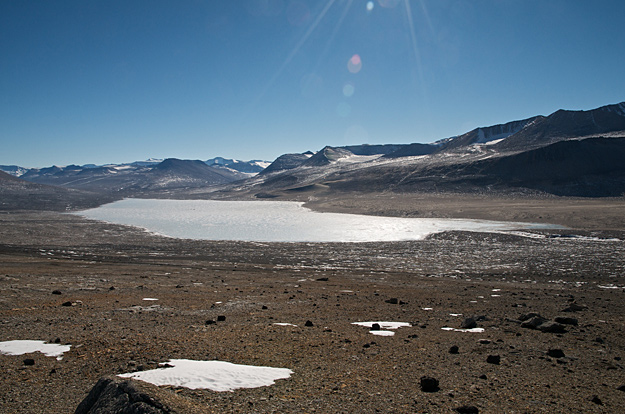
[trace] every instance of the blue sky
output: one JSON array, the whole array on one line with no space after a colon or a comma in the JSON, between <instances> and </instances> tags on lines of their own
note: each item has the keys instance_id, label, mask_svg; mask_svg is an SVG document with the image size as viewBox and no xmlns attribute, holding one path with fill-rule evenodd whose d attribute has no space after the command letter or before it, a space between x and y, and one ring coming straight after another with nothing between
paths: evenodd
<instances>
[{"instance_id":1,"label":"blue sky","mask_svg":"<svg viewBox=\"0 0 625 414\"><path fill-rule=\"evenodd\" d=\"M284 153L317 150L326 145L429 142L485 126L566 109L588 109L625 100L625 5L624 1L532 0L145 0L73 0L54 1L6 0L0 6L0 163L34 167L54 165L119 163L150 158L206 159L216 157L272 160Z\"/></svg>"}]
</instances>

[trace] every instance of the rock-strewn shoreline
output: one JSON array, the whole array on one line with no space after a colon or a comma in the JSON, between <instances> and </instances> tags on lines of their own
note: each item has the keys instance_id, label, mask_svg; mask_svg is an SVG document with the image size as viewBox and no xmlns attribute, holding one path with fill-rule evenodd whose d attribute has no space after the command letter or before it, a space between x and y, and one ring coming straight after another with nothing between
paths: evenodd
<instances>
[{"instance_id":1,"label":"rock-strewn shoreline","mask_svg":"<svg viewBox=\"0 0 625 414\"><path fill-rule=\"evenodd\" d=\"M164 387L160 390L208 413L250 412L474 412L615 412L625 405L625 363L624 238L617 218L607 225L611 209L590 228L585 224L566 232L592 237L526 237L502 234L443 233L415 242L338 244L209 242L163 238L125 227L99 223L56 213L5 213L0 216L0 341L34 339L73 345L60 361L37 353L20 356L0 355L0 413L73 412L101 377L154 368L170 359L219 360L242 364L290 368L294 375L267 387L221 392ZM398 328L393 336L378 336L353 323L369 321L409 322L412 326ZM444 327L460 329L468 317L484 332L447 331ZM437 387L424 389L423 377L438 381Z\"/></svg>"}]
</instances>

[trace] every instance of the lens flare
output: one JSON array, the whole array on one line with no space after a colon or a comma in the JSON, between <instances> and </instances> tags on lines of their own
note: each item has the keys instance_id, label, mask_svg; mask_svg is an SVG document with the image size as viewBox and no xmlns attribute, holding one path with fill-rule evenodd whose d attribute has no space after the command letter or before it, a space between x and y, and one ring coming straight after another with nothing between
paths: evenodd
<instances>
[{"instance_id":1,"label":"lens flare","mask_svg":"<svg viewBox=\"0 0 625 414\"><path fill-rule=\"evenodd\" d=\"M374 6L374 5L373 1L368 1L366 5L366 8L367 12L371 12L373 10Z\"/></svg>"},{"instance_id":2,"label":"lens flare","mask_svg":"<svg viewBox=\"0 0 625 414\"><path fill-rule=\"evenodd\" d=\"M355 89L354 85L350 83L346 83L343 87L343 95L346 97L350 97L354 94L355 90Z\"/></svg>"},{"instance_id":3,"label":"lens flare","mask_svg":"<svg viewBox=\"0 0 625 414\"><path fill-rule=\"evenodd\" d=\"M347 66L349 71L354 74L359 72L362 68L362 62L361 58L358 54L354 54L349 60Z\"/></svg>"}]
</instances>

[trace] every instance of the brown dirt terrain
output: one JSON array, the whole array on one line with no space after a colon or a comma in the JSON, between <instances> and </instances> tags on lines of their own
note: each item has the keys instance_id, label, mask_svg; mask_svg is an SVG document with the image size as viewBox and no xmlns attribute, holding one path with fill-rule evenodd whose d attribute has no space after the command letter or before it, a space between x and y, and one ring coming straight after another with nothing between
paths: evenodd
<instances>
[{"instance_id":1,"label":"brown dirt terrain","mask_svg":"<svg viewBox=\"0 0 625 414\"><path fill-rule=\"evenodd\" d=\"M19 339L55 341L73 346L60 361L38 353L21 356L0 355L0 413L72 413L100 377L153 368L173 358L228 361L234 363L289 368L294 374L272 386L223 392L164 387L209 413L317 412L322 413L451 413L462 405L476 406L480 413L619 412L625 404L625 362L625 233L623 200L507 200L443 195L421 200L405 197L349 198L310 202L314 209L393 215L483 218L549 222L569 226L570 230L534 232L534 237L456 232L437 234L423 241L382 243L257 243L180 240L154 236L136 229L85 220L76 216L43 212L9 212L0 214L0 341ZM578 325L563 324L564 333L553 333L521 327L520 316L534 312L551 321L558 317L576 318ZM368 329L351 324L360 321L396 321L412 323L391 337L373 336ZM449 332L441 327L459 328L464 317L477 316L482 333ZM423 375L440 380L437 392L422 392L419 382ZM548 356L549 349L562 349L564 357ZM487 363L488 355L500 356L500 364ZM578 311L564 312L573 304L581 305ZM25 358L34 358L34 366L23 365ZM223 315L226 321L207 324ZM278 321L298 326L277 326ZM455 344L458 354L448 352Z\"/></svg>"}]
</instances>

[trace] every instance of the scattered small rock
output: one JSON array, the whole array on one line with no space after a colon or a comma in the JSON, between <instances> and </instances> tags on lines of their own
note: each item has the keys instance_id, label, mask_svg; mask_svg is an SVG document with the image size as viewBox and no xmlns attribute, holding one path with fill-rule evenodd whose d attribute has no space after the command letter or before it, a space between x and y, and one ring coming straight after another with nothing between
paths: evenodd
<instances>
[{"instance_id":1,"label":"scattered small rock","mask_svg":"<svg viewBox=\"0 0 625 414\"><path fill-rule=\"evenodd\" d=\"M23 364L26 366L33 366L35 363L34 359L28 358L23 360Z\"/></svg>"},{"instance_id":2,"label":"scattered small rock","mask_svg":"<svg viewBox=\"0 0 625 414\"><path fill-rule=\"evenodd\" d=\"M116 288L113 286L112 286L108 289L111 291L115 290Z\"/></svg>"},{"instance_id":3,"label":"scattered small rock","mask_svg":"<svg viewBox=\"0 0 625 414\"><path fill-rule=\"evenodd\" d=\"M260 308L263 310L267 310L269 308L265 305L264 305Z\"/></svg>"},{"instance_id":4,"label":"scattered small rock","mask_svg":"<svg viewBox=\"0 0 625 414\"><path fill-rule=\"evenodd\" d=\"M432 377L426 376L422 376L420 379L420 386L422 391L427 392L437 392L439 389L439 381L436 379Z\"/></svg>"},{"instance_id":5,"label":"scattered small rock","mask_svg":"<svg viewBox=\"0 0 625 414\"><path fill-rule=\"evenodd\" d=\"M565 357L565 356L564 352L560 349L550 349L547 351L547 355L553 358L561 358Z\"/></svg>"},{"instance_id":6,"label":"scattered small rock","mask_svg":"<svg viewBox=\"0 0 625 414\"><path fill-rule=\"evenodd\" d=\"M479 376L479 379L487 380L487 376L484 374L483 374Z\"/></svg>"},{"instance_id":7,"label":"scattered small rock","mask_svg":"<svg viewBox=\"0 0 625 414\"><path fill-rule=\"evenodd\" d=\"M372 323L371 330L373 331L377 331L381 330L381 328L380 324L376 323L374 323L373 325Z\"/></svg>"},{"instance_id":8,"label":"scattered small rock","mask_svg":"<svg viewBox=\"0 0 625 414\"><path fill-rule=\"evenodd\" d=\"M458 354L459 352L459 347L456 345L454 345L450 347L449 352L451 354Z\"/></svg>"},{"instance_id":9,"label":"scattered small rock","mask_svg":"<svg viewBox=\"0 0 625 414\"><path fill-rule=\"evenodd\" d=\"M478 414L479 412L478 408L474 406L471 406L466 405L462 406L455 408L455 411L461 414Z\"/></svg>"},{"instance_id":10,"label":"scattered small rock","mask_svg":"<svg viewBox=\"0 0 625 414\"><path fill-rule=\"evenodd\" d=\"M60 295L63 293L59 290L54 290L53 289L52 294L56 295Z\"/></svg>"},{"instance_id":11,"label":"scattered small rock","mask_svg":"<svg viewBox=\"0 0 625 414\"><path fill-rule=\"evenodd\" d=\"M486 345L491 343L491 341L487 339L481 339L477 342L480 344Z\"/></svg>"},{"instance_id":12,"label":"scattered small rock","mask_svg":"<svg viewBox=\"0 0 625 414\"><path fill-rule=\"evenodd\" d=\"M216 321L212 320L206 320L205 325L209 325L216 324Z\"/></svg>"},{"instance_id":13,"label":"scattered small rock","mask_svg":"<svg viewBox=\"0 0 625 414\"><path fill-rule=\"evenodd\" d=\"M391 298L387 300L384 302L391 304L398 304L399 302L398 298Z\"/></svg>"},{"instance_id":14,"label":"scattered small rock","mask_svg":"<svg viewBox=\"0 0 625 414\"><path fill-rule=\"evenodd\" d=\"M217 318L217 322L222 322L226 320L226 317L223 315L219 315Z\"/></svg>"},{"instance_id":15,"label":"scattered small rock","mask_svg":"<svg viewBox=\"0 0 625 414\"><path fill-rule=\"evenodd\" d=\"M622 385L618 387L617 390L625 392L625 385Z\"/></svg>"},{"instance_id":16,"label":"scattered small rock","mask_svg":"<svg viewBox=\"0 0 625 414\"><path fill-rule=\"evenodd\" d=\"M488 355L486 362L492 364L500 364L500 356L498 355Z\"/></svg>"},{"instance_id":17,"label":"scattered small rock","mask_svg":"<svg viewBox=\"0 0 625 414\"><path fill-rule=\"evenodd\" d=\"M591 398L591 402L592 402L598 405L603 405L603 403L601 399L596 395L595 395Z\"/></svg>"},{"instance_id":18,"label":"scattered small rock","mask_svg":"<svg viewBox=\"0 0 625 414\"><path fill-rule=\"evenodd\" d=\"M73 306L73 303L71 301L67 301L63 303L62 302L62 306L69 307Z\"/></svg>"},{"instance_id":19,"label":"scattered small rock","mask_svg":"<svg viewBox=\"0 0 625 414\"><path fill-rule=\"evenodd\" d=\"M327 281L330 279L327 277L322 277L315 280L319 281Z\"/></svg>"},{"instance_id":20,"label":"scattered small rock","mask_svg":"<svg viewBox=\"0 0 625 414\"><path fill-rule=\"evenodd\" d=\"M308 319L305 323L305 326L308 327L312 327L315 325L309 320Z\"/></svg>"}]
</instances>

